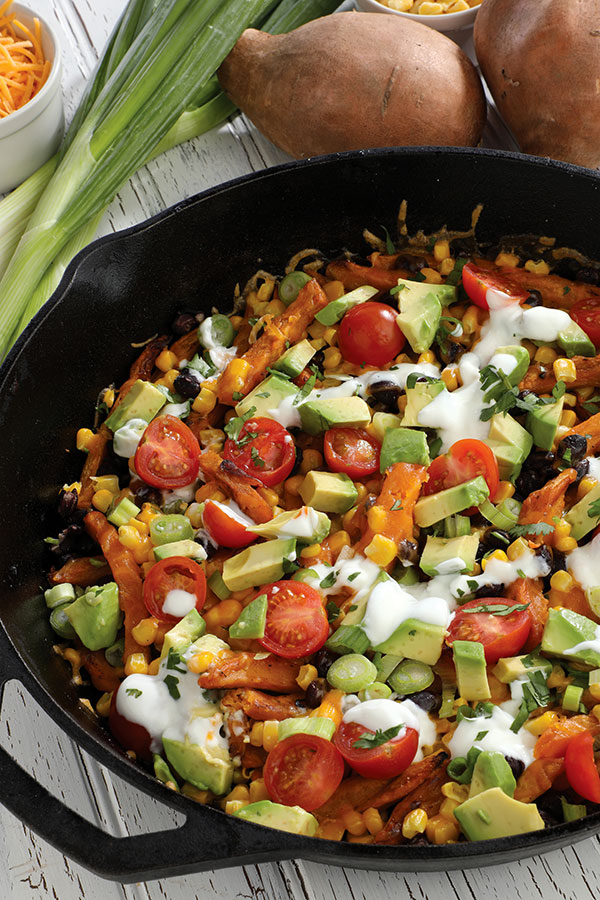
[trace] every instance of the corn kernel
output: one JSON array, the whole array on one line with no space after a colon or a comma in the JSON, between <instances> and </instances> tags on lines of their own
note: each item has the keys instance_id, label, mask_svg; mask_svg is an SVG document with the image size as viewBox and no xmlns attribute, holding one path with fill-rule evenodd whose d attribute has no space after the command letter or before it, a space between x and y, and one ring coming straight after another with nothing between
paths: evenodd
<instances>
[{"instance_id":1,"label":"corn kernel","mask_svg":"<svg viewBox=\"0 0 600 900\"><path fill-rule=\"evenodd\" d=\"M332 348L337 342L337 338L338 332L336 327L330 326L332 327L326 327L323 333L323 338Z\"/></svg>"},{"instance_id":2,"label":"corn kernel","mask_svg":"<svg viewBox=\"0 0 600 900\"><path fill-rule=\"evenodd\" d=\"M233 358L228 366L229 374L235 378L245 378L250 369L250 364L245 360L241 358Z\"/></svg>"},{"instance_id":3,"label":"corn kernel","mask_svg":"<svg viewBox=\"0 0 600 900\"><path fill-rule=\"evenodd\" d=\"M572 359L562 358L557 358L553 363L553 372L557 381L561 380L566 383L569 383L575 381L577 377L577 372L575 364Z\"/></svg>"},{"instance_id":4,"label":"corn kernel","mask_svg":"<svg viewBox=\"0 0 600 900\"><path fill-rule=\"evenodd\" d=\"M164 349L157 358L155 362L156 367L161 371L165 373L174 368L177 364L177 356L171 351L167 349Z\"/></svg>"},{"instance_id":5,"label":"corn kernel","mask_svg":"<svg viewBox=\"0 0 600 900\"><path fill-rule=\"evenodd\" d=\"M436 362L435 361L435 355L430 349L421 353L418 358L418 364L432 363Z\"/></svg>"},{"instance_id":6,"label":"corn kernel","mask_svg":"<svg viewBox=\"0 0 600 900\"><path fill-rule=\"evenodd\" d=\"M106 490L113 494L118 494L120 490L118 475L104 475L102 476L97 476L92 478L96 493L102 490Z\"/></svg>"},{"instance_id":7,"label":"corn kernel","mask_svg":"<svg viewBox=\"0 0 600 900\"><path fill-rule=\"evenodd\" d=\"M113 692L104 692L97 702L95 708L96 712L100 717L107 718L109 714Z\"/></svg>"},{"instance_id":8,"label":"corn kernel","mask_svg":"<svg viewBox=\"0 0 600 900\"><path fill-rule=\"evenodd\" d=\"M385 526L387 519L387 512L380 504L376 504L368 510L367 517L369 528L376 534L382 531Z\"/></svg>"},{"instance_id":9,"label":"corn kernel","mask_svg":"<svg viewBox=\"0 0 600 900\"><path fill-rule=\"evenodd\" d=\"M132 630L132 635L135 641L142 646L148 646L154 642L158 629L158 620L152 617L142 619Z\"/></svg>"},{"instance_id":10,"label":"corn kernel","mask_svg":"<svg viewBox=\"0 0 600 900\"><path fill-rule=\"evenodd\" d=\"M341 281L335 280L334 281L328 282L323 286L323 290L330 302L337 300L346 293L344 285Z\"/></svg>"},{"instance_id":11,"label":"corn kernel","mask_svg":"<svg viewBox=\"0 0 600 900\"><path fill-rule=\"evenodd\" d=\"M596 704L590 711L591 715L592 715L597 719L600 721L600 704ZM596 697L593 699L600 699L600 698Z\"/></svg>"},{"instance_id":12,"label":"corn kernel","mask_svg":"<svg viewBox=\"0 0 600 900\"><path fill-rule=\"evenodd\" d=\"M328 821L319 825L318 831L317 833L319 838L334 841L341 841L345 831L344 823L337 821Z\"/></svg>"},{"instance_id":13,"label":"corn kernel","mask_svg":"<svg viewBox=\"0 0 600 900\"><path fill-rule=\"evenodd\" d=\"M279 501L279 496L276 491L270 488L264 487L258 488L258 492L263 499L274 509L278 505Z\"/></svg>"},{"instance_id":14,"label":"corn kernel","mask_svg":"<svg viewBox=\"0 0 600 900\"><path fill-rule=\"evenodd\" d=\"M499 503L505 500L510 498L514 495L515 491L515 486L511 482L507 481L500 481L494 500L495 503Z\"/></svg>"},{"instance_id":15,"label":"corn kernel","mask_svg":"<svg viewBox=\"0 0 600 900\"><path fill-rule=\"evenodd\" d=\"M341 362L341 352L335 347L330 347L324 351L324 356L323 367L327 370L337 368Z\"/></svg>"},{"instance_id":16,"label":"corn kernel","mask_svg":"<svg viewBox=\"0 0 600 900\"><path fill-rule=\"evenodd\" d=\"M581 499L595 487L596 487L598 483L595 479L590 476L584 476L578 486L577 493L577 500Z\"/></svg>"},{"instance_id":17,"label":"corn kernel","mask_svg":"<svg viewBox=\"0 0 600 900\"><path fill-rule=\"evenodd\" d=\"M440 804L439 815L455 821L454 810L459 806L461 801L456 800L451 798L447 798Z\"/></svg>"},{"instance_id":18,"label":"corn kernel","mask_svg":"<svg viewBox=\"0 0 600 900\"><path fill-rule=\"evenodd\" d=\"M550 270L548 265L544 260L536 261L530 259L525 262L524 267L526 270L539 275L548 275Z\"/></svg>"},{"instance_id":19,"label":"corn kernel","mask_svg":"<svg viewBox=\"0 0 600 900\"><path fill-rule=\"evenodd\" d=\"M79 451L88 451L91 443L95 436L93 431L88 428L80 428L77 433L76 440L76 446Z\"/></svg>"},{"instance_id":20,"label":"corn kernel","mask_svg":"<svg viewBox=\"0 0 600 900\"><path fill-rule=\"evenodd\" d=\"M250 734L250 745L258 747L262 747L263 742L263 738L264 722L254 722L251 729Z\"/></svg>"},{"instance_id":21,"label":"corn kernel","mask_svg":"<svg viewBox=\"0 0 600 900\"><path fill-rule=\"evenodd\" d=\"M555 526L555 534L559 537L565 537L570 535L572 526L566 519L560 519Z\"/></svg>"},{"instance_id":22,"label":"corn kernel","mask_svg":"<svg viewBox=\"0 0 600 900\"><path fill-rule=\"evenodd\" d=\"M479 312L477 306L469 306L462 318L462 322L463 334L468 335L473 334L479 326Z\"/></svg>"},{"instance_id":23,"label":"corn kernel","mask_svg":"<svg viewBox=\"0 0 600 900\"><path fill-rule=\"evenodd\" d=\"M573 407L577 405L578 399L577 394L567 392L563 395L564 405L568 407Z\"/></svg>"},{"instance_id":24,"label":"corn kernel","mask_svg":"<svg viewBox=\"0 0 600 900\"><path fill-rule=\"evenodd\" d=\"M287 479L285 483L285 491L293 496L298 496L300 487L304 479L304 475L296 475Z\"/></svg>"},{"instance_id":25,"label":"corn kernel","mask_svg":"<svg viewBox=\"0 0 600 900\"><path fill-rule=\"evenodd\" d=\"M309 559L313 558L317 556L321 553L322 548L320 543L316 543L303 548L300 554L302 559Z\"/></svg>"},{"instance_id":26,"label":"corn kernel","mask_svg":"<svg viewBox=\"0 0 600 900\"><path fill-rule=\"evenodd\" d=\"M600 683L591 683L589 686L589 691L592 697L596 700L600 700ZM597 706L596 709L600 709L600 706Z\"/></svg>"},{"instance_id":27,"label":"corn kernel","mask_svg":"<svg viewBox=\"0 0 600 900\"><path fill-rule=\"evenodd\" d=\"M315 666L308 664L301 666L299 673L296 679L296 682L300 687L304 692L308 687L318 676L318 672Z\"/></svg>"},{"instance_id":28,"label":"corn kernel","mask_svg":"<svg viewBox=\"0 0 600 900\"><path fill-rule=\"evenodd\" d=\"M142 544L142 539L138 531L130 525L123 525L118 528L119 540L122 545L128 549L132 550L139 550Z\"/></svg>"},{"instance_id":29,"label":"corn kernel","mask_svg":"<svg viewBox=\"0 0 600 900\"><path fill-rule=\"evenodd\" d=\"M344 696L344 692L340 690L330 690L325 695L319 707L311 711L309 717L322 717L329 718L333 721L337 728L342 720L341 701Z\"/></svg>"},{"instance_id":30,"label":"corn kernel","mask_svg":"<svg viewBox=\"0 0 600 900\"><path fill-rule=\"evenodd\" d=\"M577 388L576 392L579 400L582 403L590 399L596 390L596 388L592 386L583 386Z\"/></svg>"},{"instance_id":31,"label":"corn kernel","mask_svg":"<svg viewBox=\"0 0 600 900\"><path fill-rule=\"evenodd\" d=\"M224 802L224 808L225 812L232 815L236 813L241 809L248 805L248 803L241 800L232 800Z\"/></svg>"},{"instance_id":32,"label":"corn kernel","mask_svg":"<svg viewBox=\"0 0 600 900\"><path fill-rule=\"evenodd\" d=\"M339 555L343 547L350 547L352 542L348 533L343 530L338 530L333 536L329 538L327 542L330 549L335 556Z\"/></svg>"},{"instance_id":33,"label":"corn kernel","mask_svg":"<svg viewBox=\"0 0 600 900\"><path fill-rule=\"evenodd\" d=\"M342 519L342 525L345 530L347 530L352 527L352 522L357 511L357 507L353 507L345 513Z\"/></svg>"},{"instance_id":34,"label":"corn kernel","mask_svg":"<svg viewBox=\"0 0 600 900\"><path fill-rule=\"evenodd\" d=\"M206 415L212 411L216 405L217 399L216 395L211 391L204 387L202 387L192 404L193 411L201 415Z\"/></svg>"},{"instance_id":35,"label":"corn kernel","mask_svg":"<svg viewBox=\"0 0 600 900\"><path fill-rule=\"evenodd\" d=\"M107 490L100 490L93 494L92 503L95 509L96 509L103 513L106 513L112 502L115 496L114 494Z\"/></svg>"},{"instance_id":36,"label":"corn kernel","mask_svg":"<svg viewBox=\"0 0 600 900\"><path fill-rule=\"evenodd\" d=\"M459 377L458 367L453 365L454 366L448 366L443 369L441 373L441 378L449 392L457 389L459 385Z\"/></svg>"},{"instance_id":37,"label":"corn kernel","mask_svg":"<svg viewBox=\"0 0 600 900\"><path fill-rule=\"evenodd\" d=\"M433 253L434 257L437 262L441 262L450 256L450 246L448 240L439 240L434 244Z\"/></svg>"},{"instance_id":38,"label":"corn kernel","mask_svg":"<svg viewBox=\"0 0 600 900\"><path fill-rule=\"evenodd\" d=\"M323 455L317 450L308 448L304 451L300 471L305 474L312 470L319 469L323 464Z\"/></svg>"},{"instance_id":39,"label":"corn kernel","mask_svg":"<svg viewBox=\"0 0 600 900\"><path fill-rule=\"evenodd\" d=\"M111 409L114 404L115 400L115 391L111 388L107 388L102 395L102 403L104 403L107 409Z\"/></svg>"},{"instance_id":40,"label":"corn kernel","mask_svg":"<svg viewBox=\"0 0 600 900\"><path fill-rule=\"evenodd\" d=\"M566 553L571 551L577 548L577 542L575 538L569 536L565 537L562 537L556 540L554 546L561 552Z\"/></svg>"},{"instance_id":41,"label":"corn kernel","mask_svg":"<svg viewBox=\"0 0 600 900\"><path fill-rule=\"evenodd\" d=\"M561 416L560 423L561 425L569 428L573 428L577 422L577 416L574 410L564 410Z\"/></svg>"},{"instance_id":42,"label":"corn kernel","mask_svg":"<svg viewBox=\"0 0 600 900\"><path fill-rule=\"evenodd\" d=\"M194 529L202 528L203 524L202 516L203 506L196 502L194 502L188 506L184 514Z\"/></svg>"},{"instance_id":43,"label":"corn kernel","mask_svg":"<svg viewBox=\"0 0 600 900\"><path fill-rule=\"evenodd\" d=\"M434 844L442 844L457 840L459 836L459 828L455 821L450 820L444 816L439 815L431 818L427 823L426 832L428 839Z\"/></svg>"},{"instance_id":44,"label":"corn kernel","mask_svg":"<svg viewBox=\"0 0 600 900\"><path fill-rule=\"evenodd\" d=\"M148 664L148 675L157 675L159 671L161 662L160 658L156 658Z\"/></svg>"},{"instance_id":45,"label":"corn kernel","mask_svg":"<svg viewBox=\"0 0 600 900\"><path fill-rule=\"evenodd\" d=\"M440 274L445 277L449 275L454 269L455 265L455 261L451 256L441 261L439 268Z\"/></svg>"},{"instance_id":46,"label":"corn kernel","mask_svg":"<svg viewBox=\"0 0 600 900\"><path fill-rule=\"evenodd\" d=\"M366 833L366 826L362 815L356 810L350 809L341 817L347 831L354 836L360 836Z\"/></svg>"},{"instance_id":47,"label":"corn kernel","mask_svg":"<svg viewBox=\"0 0 600 900\"><path fill-rule=\"evenodd\" d=\"M426 830L428 823L428 816L425 810L420 807L408 813L403 820L402 829L402 835L407 839L411 839L418 834L422 834Z\"/></svg>"},{"instance_id":48,"label":"corn kernel","mask_svg":"<svg viewBox=\"0 0 600 900\"><path fill-rule=\"evenodd\" d=\"M507 252L500 252L497 256L495 260L495 264L499 267L510 267L514 268L517 267L520 261L519 257L516 254Z\"/></svg>"},{"instance_id":49,"label":"corn kernel","mask_svg":"<svg viewBox=\"0 0 600 900\"><path fill-rule=\"evenodd\" d=\"M147 674L148 670L148 664L143 653L141 652L137 652L129 655L125 663L125 675L138 674Z\"/></svg>"},{"instance_id":50,"label":"corn kernel","mask_svg":"<svg viewBox=\"0 0 600 900\"><path fill-rule=\"evenodd\" d=\"M364 811L363 816L364 823L369 833L373 835L377 834L383 827L384 823L379 810L373 807L370 807Z\"/></svg>"},{"instance_id":51,"label":"corn kernel","mask_svg":"<svg viewBox=\"0 0 600 900\"><path fill-rule=\"evenodd\" d=\"M364 551L365 555L374 563L382 567L389 565L396 558L397 552L397 546L393 540L380 534L375 534L371 541Z\"/></svg>"},{"instance_id":52,"label":"corn kernel","mask_svg":"<svg viewBox=\"0 0 600 900\"><path fill-rule=\"evenodd\" d=\"M223 798L223 802L232 801L241 801L248 803L250 798L249 795L249 789L247 785L243 784L238 784Z\"/></svg>"},{"instance_id":53,"label":"corn kernel","mask_svg":"<svg viewBox=\"0 0 600 900\"><path fill-rule=\"evenodd\" d=\"M348 843L361 844L370 844L374 843L374 836L367 833L357 836L347 832L347 839Z\"/></svg>"},{"instance_id":54,"label":"corn kernel","mask_svg":"<svg viewBox=\"0 0 600 900\"><path fill-rule=\"evenodd\" d=\"M536 736L539 736L551 727L557 724L559 718L557 713L550 710L526 723L524 727L532 734Z\"/></svg>"},{"instance_id":55,"label":"corn kernel","mask_svg":"<svg viewBox=\"0 0 600 900\"><path fill-rule=\"evenodd\" d=\"M420 274L424 276L426 283L433 284L442 284L442 277L439 272L435 269L429 267L425 267L421 269Z\"/></svg>"},{"instance_id":56,"label":"corn kernel","mask_svg":"<svg viewBox=\"0 0 600 900\"><path fill-rule=\"evenodd\" d=\"M137 516L138 520L144 522L149 525L153 520L162 514L160 510L156 507L149 503L143 503L141 512Z\"/></svg>"},{"instance_id":57,"label":"corn kernel","mask_svg":"<svg viewBox=\"0 0 600 900\"><path fill-rule=\"evenodd\" d=\"M528 543L522 538L518 538L509 545L506 552L509 560L513 561L529 550Z\"/></svg>"},{"instance_id":58,"label":"corn kernel","mask_svg":"<svg viewBox=\"0 0 600 900\"><path fill-rule=\"evenodd\" d=\"M537 349L534 358L537 363L548 365L553 364L558 357L557 352L550 347L542 346Z\"/></svg>"},{"instance_id":59,"label":"corn kernel","mask_svg":"<svg viewBox=\"0 0 600 900\"><path fill-rule=\"evenodd\" d=\"M507 553L501 550L496 550L488 556L482 558L481 563L482 570L485 571L486 566L491 559L495 559L506 562L508 561L508 557Z\"/></svg>"},{"instance_id":60,"label":"corn kernel","mask_svg":"<svg viewBox=\"0 0 600 900\"><path fill-rule=\"evenodd\" d=\"M279 724L278 720L268 720L264 722L262 745L264 749L269 753L275 746L280 738L278 736Z\"/></svg>"},{"instance_id":61,"label":"corn kernel","mask_svg":"<svg viewBox=\"0 0 600 900\"><path fill-rule=\"evenodd\" d=\"M264 779L260 778L253 781L249 784L249 801L252 803L262 800L269 799L269 795L265 785Z\"/></svg>"},{"instance_id":62,"label":"corn kernel","mask_svg":"<svg viewBox=\"0 0 600 900\"><path fill-rule=\"evenodd\" d=\"M204 804L211 803L214 798L214 795L211 791L199 789L187 782L182 785L181 793L199 803Z\"/></svg>"},{"instance_id":63,"label":"corn kernel","mask_svg":"<svg viewBox=\"0 0 600 900\"><path fill-rule=\"evenodd\" d=\"M203 651L195 654L187 660L187 667L193 674L200 674L208 669L216 658L215 655L207 651Z\"/></svg>"},{"instance_id":64,"label":"corn kernel","mask_svg":"<svg viewBox=\"0 0 600 900\"><path fill-rule=\"evenodd\" d=\"M557 571L551 576L550 583L552 589L565 593L571 590L574 583L572 576L567 571Z\"/></svg>"},{"instance_id":65,"label":"corn kernel","mask_svg":"<svg viewBox=\"0 0 600 900\"><path fill-rule=\"evenodd\" d=\"M208 628L221 627L228 627L238 619L241 613L243 608L241 603L234 599L229 598L217 604L203 614L204 619Z\"/></svg>"},{"instance_id":66,"label":"corn kernel","mask_svg":"<svg viewBox=\"0 0 600 900\"><path fill-rule=\"evenodd\" d=\"M441 790L443 796L455 801L459 804L467 800L469 793L469 786L450 781L443 784Z\"/></svg>"}]
</instances>

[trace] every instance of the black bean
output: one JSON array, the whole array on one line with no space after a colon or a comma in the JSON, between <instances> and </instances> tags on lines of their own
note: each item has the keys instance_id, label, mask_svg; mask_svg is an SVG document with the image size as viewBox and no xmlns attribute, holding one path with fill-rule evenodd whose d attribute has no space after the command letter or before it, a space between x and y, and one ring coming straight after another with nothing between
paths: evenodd
<instances>
[{"instance_id":1,"label":"black bean","mask_svg":"<svg viewBox=\"0 0 600 900\"><path fill-rule=\"evenodd\" d=\"M516 481L516 489L521 496L526 496L539 489L545 485L550 479L556 476L554 465L556 457L552 452L534 451L529 456L523 465L521 472Z\"/></svg>"},{"instance_id":2,"label":"black bean","mask_svg":"<svg viewBox=\"0 0 600 900\"><path fill-rule=\"evenodd\" d=\"M387 412L398 413L398 401L403 392L395 383L387 381L378 381L371 385L371 394L378 404L384 407Z\"/></svg>"},{"instance_id":3,"label":"black bean","mask_svg":"<svg viewBox=\"0 0 600 900\"><path fill-rule=\"evenodd\" d=\"M563 552L558 550L554 548L552 552L553 559L552 564L552 573L559 571L567 571L566 556Z\"/></svg>"},{"instance_id":4,"label":"black bean","mask_svg":"<svg viewBox=\"0 0 600 900\"><path fill-rule=\"evenodd\" d=\"M558 446L558 456L564 459L568 463L574 464L582 459L586 455L587 449L587 438L583 435L574 433L566 436L560 442Z\"/></svg>"},{"instance_id":5,"label":"black bean","mask_svg":"<svg viewBox=\"0 0 600 900\"><path fill-rule=\"evenodd\" d=\"M537 290L533 289L529 291L529 296L525 303L530 307L537 307L543 305L543 299L541 293Z\"/></svg>"},{"instance_id":6,"label":"black bean","mask_svg":"<svg viewBox=\"0 0 600 900\"><path fill-rule=\"evenodd\" d=\"M74 556L90 555L94 552L95 544L84 529L82 524L71 524L59 533L57 544L52 545L50 549L53 556L62 563Z\"/></svg>"},{"instance_id":7,"label":"black bean","mask_svg":"<svg viewBox=\"0 0 600 900\"><path fill-rule=\"evenodd\" d=\"M290 473L290 477L298 473L303 457L303 451L297 444L295 448L296 454L295 462L293 468Z\"/></svg>"},{"instance_id":8,"label":"black bean","mask_svg":"<svg viewBox=\"0 0 600 900\"><path fill-rule=\"evenodd\" d=\"M504 550L513 541L510 535L507 531L493 527L486 531L481 540L481 544L487 549L497 549Z\"/></svg>"},{"instance_id":9,"label":"black bean","mask_svg":"<svg viewBox=\"0 0 600 900\"><path fill-rule=\"evenodd\" d=\"M465 351L465 347L457 341L450 339L448 339L445 343L442 350L442 355L446 363L454 363Z\"/></svg>"},{"instance_id":10,"label":"black bean","mask_svg":"<svg viewBox=\"0 0 600 900\"><path fill-rule=\"evenodd\" d=\"M202 546L208 556L215 550L215 547L208 536L199 532L194 537L195 542Z\"/></svg>"},{"instance_id":11,"label":"black bean","mask_svg":"<svg viewBox=\"0 0 600 900\"><path fill-rule=\"evenodd\" d=\"M154 505L160 507L162 503L162 493L157 489L144 484L142 484L135 492L135 504L140 507L145 503L149 503Z\"/></svg>"},{"instance_id":12,"label":"black bean","mask_svg":"<svg viewBox=\"0 0 600 900\"><path fill-rule=\"evenodd\" d=\"M309 364L310 367L315 366L321 372L323 371L324 363L324 351L321 349L319 349L312 358Z\"/></svg>"},{"instance_id":13,"label":"black bean","mask_svg":"<svg viewBox=\"0 0 600 900\"><path fill-rule=\"evenodd\" d=\"M588 474L589 468L589 459L585 458L576 463L574 467L577 474L577 477L574 483L578 485L581 480L584 476Z\"/></svg>"},{"instance_id":14,"label":"black bean","mask_svg":"<svg viewBox=\"0 0 600 900\"><path fill-rule=\"evenodd\" d=\"M474 598L477 599L488 597L499 597L504 595L504 584L497 583L495 584L490 584L480 587L474 594Z\"/></svg>"},{"instance_id":15,"label":"black bean","mask_svg":"<svg viewBox=\"0 0 600 900\"><path fill-rule=\"evenodd\" d=\"M58 506L59 515L65 520L70 521L78 508L78 492L73 490L69 491L61 490L59 495Z\"/></svg>"},{"instance_id":16,"label":"black bean","mask_svg":"<svg viewBox=\"0 0 600 900\"><path fill-rule=\"evenodd\" d=\"M319 676L323 678L326 677L328 671L332 664L338 657L338 655L322 647L315 655L313 659L313 663L317 670Z\"/></svg>"},{"instance_id":17,"label":"black bean","mask_svg":"<svg viewBox=\"0 0 600 900\"><path fill-rule=\"evenodd\" d=\"M198 324L198 322L195 315L190 312L184 311L179 313L173 322L171 328L173 333L180 336L191 332Z\"/></svg>"},{"instance_id":18,"label":"black bean","mask_svg":"<svg viewBox=\"0 0 600 900\"><path fill-rule=\"evenodd\" d=\"M186 399L195 399L199 393L201 388L201 380L198 375L193 369L185 368L180 373L174 380L174 388L176 392Z\"/></svg>"},{"instance_id":19,"label":"black bean","mask_svg":"<svg viewBox=\"0 0 600 900\"><path fill-rule=\"evenodd\" d=\"M410 254L400 255L397 259L394 268L406 269L413 273L420 272L421 269L429 265L428 261L422 257Z\"/></svg>"},{"instance_id":20,"label":"black bean","mask_svg":"<svg viewBox=\"0 0 600 900\"><path fill-rule=\"evenodd\" d=\"M585 282L596 286L600 284L600 271L598 268L590 266L581 266L575 275L575 280L579 282Z\"/></svg>"},{"instance_id":21,"label":"black bean","mask_svg":"<svg viewBox=\"0 0 600 900\"><path fill-rule=\"evenodd\" d=\"M411 694L406 698L409 699L426 712L436 712L440 709L442 701L441 695L428 690L424 690Z\"/></svg>"},{"instance_id":22,"label":"black bean","mask_svg":"<svg viewBox=\"0 0 600 900\"><path fill-rule=\"evenodd\" d=\"M308 686L306 690L305 699L306 704L309 708L314 709L318 707L322 701L325 695L325 688L322 682L318 680L313 680Z\"/></svg>"},{"instance_id":23,"label":"black bean","mask_svg":"<svg viewBox=\"0 0 600 900\"><path fill-rule=\"evenodd\" d=\"M505 756L506 761L510 767L514 777L518 779L524 770L525 766L522 760L513 758L509 756Z\"/></svg>"},{"instance_id":24,"label":"black bean","mask_svg":"<svg viewBox=\"0 0 600 900\"><path fill-rule=\"evenodd\" d=\"M564 818L562 809L562 805L560 795L553 790L549 790L536 799L535 803L546 825L554 825L562 822Z\"/></svg>"},{"instance_id":25,"label":"black bean","mask_svg":"<svg viewBox=\"0 0 600 900\"><path fill-rule=\"evenodd\" d=\"M553 562L553 557L551 549L545 545L542 545L535 550L535 555L544 560L548 565L551 569Z\"/></svg>"}]
</instances>

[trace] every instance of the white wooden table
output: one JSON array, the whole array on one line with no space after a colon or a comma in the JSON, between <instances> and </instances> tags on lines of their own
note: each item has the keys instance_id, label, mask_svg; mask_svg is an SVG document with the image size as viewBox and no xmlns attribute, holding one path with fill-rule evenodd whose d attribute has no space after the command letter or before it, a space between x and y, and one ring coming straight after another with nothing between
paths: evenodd
<instances>
[{"instance_id":1,"label":"white wooden table","mask_svg":"<svg viewBox=\"0 0 600 900\"><path fill-rule=\"evenodd\" d=\"M524 900L528 898L595 898L600 896L600 842L595 838L568 849L506 866L452 873L399 875L335 868L297 861L223 870L219 872L130 886L107 883L67 860L0 807L0 899L31 900L123 900L204 900L209 897L236 900L335 900L383 900L394 897L470 900ZM170 828L177 824L174 814L113 776L68 739L17 683L8 685L5 695L0 726L0 741L38 781L87 818L117 836ZM119 195L102 224L101 233L115 231L141 221L185 197L229 179L287 159L240 117L222 128L168 154L141 171ZM63 40L64 90L67 115L71 116L86 79L125 0L35 0L35 7L56 24ZM486 144L513 148L508 133L493 114L486 133Z\"/></svg>"}]
</instances>

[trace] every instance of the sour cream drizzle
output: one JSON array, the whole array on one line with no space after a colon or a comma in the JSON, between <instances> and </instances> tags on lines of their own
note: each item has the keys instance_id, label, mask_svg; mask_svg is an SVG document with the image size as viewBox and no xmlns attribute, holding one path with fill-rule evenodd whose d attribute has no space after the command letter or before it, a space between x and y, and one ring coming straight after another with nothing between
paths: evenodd
<instances>
[{"instance_id":1,"label":"sour cream drizzle","mask_svg":"<svg viewBox=\"0 0 600 900\"><path fill-rule=\"evenodd\" d=\"M500 752L504 755L520 760L527 766L533 762L533 751L537 738L525 729L521 727L517 733L510 730L514 720L513 716L507 711L498 707L494 707L491 717L480 716L470 719L464 718L458 725L448 744L452 757L466 757L468 752L473 746L483 750ZM482 737L476 739L480 733L484 733Z\"/></svg>"},{"instance_id":2,"label":"sour cream drizzle","mask_svg":"<svg viewBox=\"0 0 600 900\"><path fill-rule=\"evenodd\" d=\"M419 748L414 758L415 762L423 757L422 748L427 745L432 745L436 739L436 729L428 714L411 701L407 700L400 702L388 699L375 699L354 705L343 714L343 721L347 723L356 723L368 730L375 732L379 730L384 731L397 726L402 726L399 732L392 740L397 741L404 737L407 727L416 730L419 734Z\"/></svg>"}]
</instances>

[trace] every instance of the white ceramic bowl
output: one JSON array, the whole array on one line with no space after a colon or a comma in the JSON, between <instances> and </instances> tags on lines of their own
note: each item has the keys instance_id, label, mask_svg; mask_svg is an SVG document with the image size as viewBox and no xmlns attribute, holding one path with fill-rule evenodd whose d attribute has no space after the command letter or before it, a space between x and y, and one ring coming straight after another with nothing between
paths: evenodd
<instances>
[{"instance_id":1,"label":"white ceramic bowl","mask_svg":"<svg viewBox=\"0 0 600 900\"><path fill-rule=\"evenodd\" d=\"M13 189L46 162L58 149L64 129L63 103L60 89L62 69L60 48L56 34L48 22L36 13L21 4L14 3L11 9L27 27L33 27L34 16L39 19L42 27L42 41L45 57L51 61L52 66L48 79L40 91L22 108L0 120L0 194Z\"/></svg>"},{"instance_id":2,"label":"white ceramic bowl","mask_svg":"<svg viewBox=\"0 0 600 900\"><path fill-rule=\"evenodd\" d=\"M429 26L441 32L453 32L471 28L475 20L479 6L474 7L460 12L435 15L422 15L394 10L375 0L356 0L356 4L359 10L366 12L385 13L410 19Z\"/></svg>"}]
</instances>

